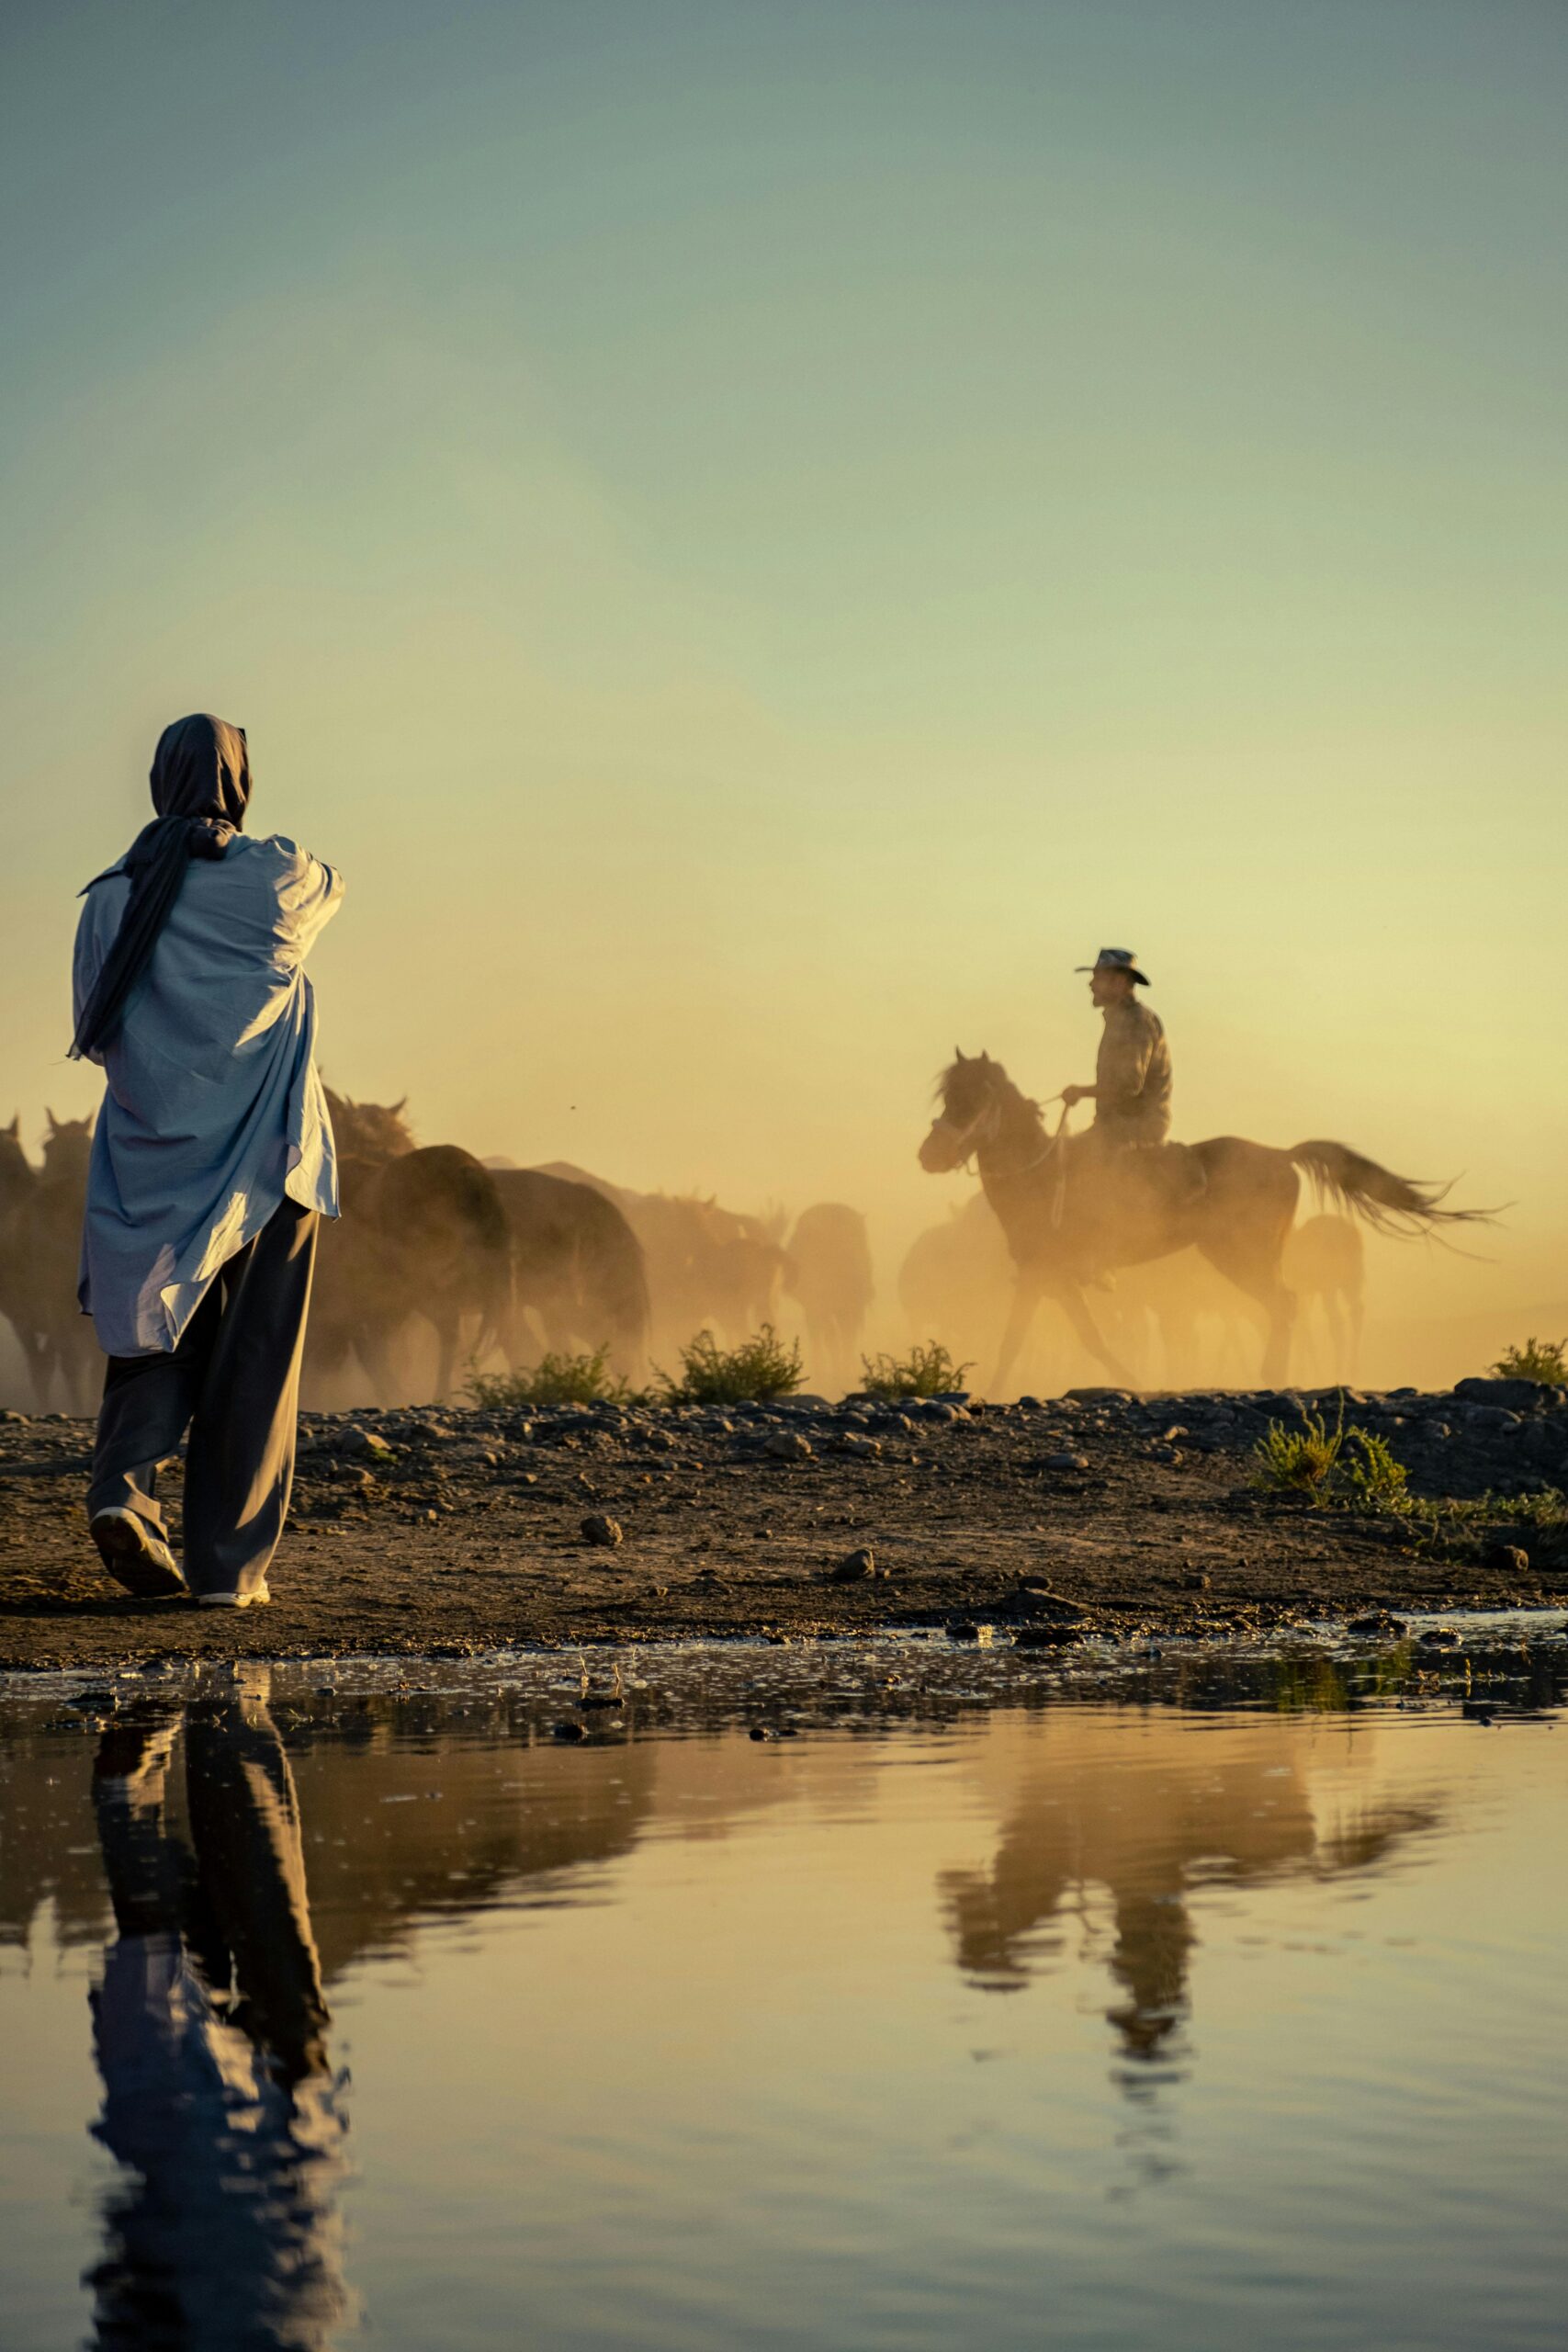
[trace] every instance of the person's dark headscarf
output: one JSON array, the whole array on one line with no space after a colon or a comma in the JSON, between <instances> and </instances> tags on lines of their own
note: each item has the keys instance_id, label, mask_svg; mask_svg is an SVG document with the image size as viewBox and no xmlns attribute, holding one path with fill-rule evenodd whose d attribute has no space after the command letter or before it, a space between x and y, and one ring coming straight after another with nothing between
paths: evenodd
<instances>
[{"instance_id":1,"label":"person's dark headscarf","mask_svg":"<svg viewBox=\"0 0 1568 2352\"><path fill-rule=\"evenodd\" d=\"M130 891L119 925L81 1018L70 1053L73 1059L95 1052L114 1037L133 989L144 975L193 858L221 859L232 836L242 827L252 787L245 731L208 714L185 717L165 729L158 742L149 779L156 818L143 829L122 859L94 882L122 873L130 878Z\"/></svg>"}]
</instances>

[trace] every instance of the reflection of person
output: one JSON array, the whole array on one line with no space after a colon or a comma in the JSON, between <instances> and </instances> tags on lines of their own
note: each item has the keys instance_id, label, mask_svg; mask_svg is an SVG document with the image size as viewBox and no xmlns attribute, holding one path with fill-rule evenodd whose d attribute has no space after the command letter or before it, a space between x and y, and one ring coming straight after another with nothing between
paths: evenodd
<instances>
[{"instance_id":1,"label":"reflection of person","mask_svg":"<svg viewBox=\"0 0 1568 2352\"><path fill-rule=\"evenodd\" d=\"M73 1054L103 1063L108 1083L93 1142L79 1294L108 1359L88 1501L90 1530L109 1575L147 1599L190 1590L206 1603L239 1606L267 1600L266 1571L283 1528L293 1469L298 1384L319 1216L338 1213L331 1125L313 1058L315 1014L304 958L342 897L341 878L288 839L243 834L251 782L244 730L201 714L174 723L160 738L150 779L156 815L118 864L87 886L75 946ZM176 1452L188 1424L184 1578L175 1563L154 1492L157 1464Z\"/></svg>"},{"instance_id":2,"label":"reflection of person","mask_svg":"<svg viewBox=\"0 0 1568 2352\"><path fill-rule=\"evenodd\" d=\"M95 2273L96 2344L126 2352L156 2341L203 2352L239 2345L308 2352L325 2345L346 2312L334 2196L344 2129L323 2046L327 2014L308 1912L298 1813L288 1764L264 1703L239 1698L189 1716L185 1729L188 1849L166 1822L166 1780L179 1719L106 1732L95 1769L95 1802L117 1928L93 2002L96 2052L106 2095L96 2135L135 2177L111 2193L106 2211L108 2250Z\"/></svg>"}]
</instances>

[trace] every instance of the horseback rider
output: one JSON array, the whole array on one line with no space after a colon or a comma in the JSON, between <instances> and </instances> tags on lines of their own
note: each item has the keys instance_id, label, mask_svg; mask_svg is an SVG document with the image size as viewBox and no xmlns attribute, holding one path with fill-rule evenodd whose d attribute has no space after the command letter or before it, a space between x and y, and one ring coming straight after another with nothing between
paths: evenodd
<instances>
[{"instance_id":1,"label":"horseback rider","mask_svg":"<svg viewBox=\"0 0 1568 2352\"><path fill-rule=\"evenodd\" d=\"M1150 985L1131 950L1101 947L1092 967L1076 968L1089 973L1091 1002L1102 1012L1103 1029L1094 1085L1065 1087L1061 1099L1068 1108L1086 1099L1095 1102L1094 1137L1104 1148L1163 1144L1170 1128L1171 1060L1162 1023L1151 1008L1135 999L1134 989Z\"/></svg>"}]
</instances>

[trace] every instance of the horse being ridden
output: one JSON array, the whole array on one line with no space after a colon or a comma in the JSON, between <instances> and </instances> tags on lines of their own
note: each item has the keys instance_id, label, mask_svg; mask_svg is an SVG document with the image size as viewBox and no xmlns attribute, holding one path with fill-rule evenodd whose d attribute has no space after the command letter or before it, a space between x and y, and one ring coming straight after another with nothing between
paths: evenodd
<instances>
[{"instance_id":1,"label":"horse being ridden","mask_svg":"<svg viewBox=\"0 0 1568 2352\"><path fill-rule=\"evenodd\" d=\"M968 1058L961 1051L938 1082L940 1110L919 1152L927 1172L949 1172L974 1157L987 1197L1003 1227L1017 1271L1014 1299L992 1385L1003 1388L1042 1297L1059 1302L1081 1344L1112 1378L1126 1385L1128 1376L1104 1343L1084 1296L1084 1285L1103 1268L1135 1264L1192 1246L1269 1317L1261 1376L1276 1386L1287 1378L1295 1300L1281 1277L1281 1263L1304 1170L1325 1198L1380 1230L1408 1235L1483 1218L1486 1213L1441 1207L1443 1189L1404 1180L1339 1142L1313 1139L1281 1150L1233 1136L1214 1137L1189 1148L1203 1180L1201 1190L1178 1193L1157 1184L1118 1182L1117 1153L1108 1161L1090 1141L1047 1134L1040 1111L986 1053Z\"/></svg>"}]
</instances>

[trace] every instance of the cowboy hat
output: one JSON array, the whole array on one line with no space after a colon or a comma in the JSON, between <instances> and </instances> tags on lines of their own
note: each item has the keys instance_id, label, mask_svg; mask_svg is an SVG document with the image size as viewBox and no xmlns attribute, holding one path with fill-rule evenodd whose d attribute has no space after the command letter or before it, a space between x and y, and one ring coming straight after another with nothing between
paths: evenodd
<instances>
[{"instance_id":1,"label":"cowboy hat","mask_svg":"<svg viewBox=\"0 0 1568 2352\"><path fill-rule=\"evenodd\" d=\"M1077 971L1083 972L1102 969L1125 973L1135 985L1151 986L1146 977L1137 967L1136 960L1133 951L1116 947L1103 947L1099 950L1094 966L1075 967Z\"/></svg>"}]
</instances>

